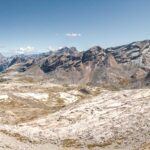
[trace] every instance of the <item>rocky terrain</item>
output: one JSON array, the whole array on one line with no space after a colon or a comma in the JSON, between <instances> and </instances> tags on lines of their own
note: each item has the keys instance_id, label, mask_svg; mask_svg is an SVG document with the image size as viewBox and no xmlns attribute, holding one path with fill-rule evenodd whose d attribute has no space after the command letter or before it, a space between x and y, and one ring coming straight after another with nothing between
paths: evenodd
<instances>
[{"instance_id":1,"label":"rocky terrain","mask_svg":"<svg viewBox=\"0 0 150 150\"><path fill-rule=\"evenodd\" d=\"M7 58L0 54L0 150L22 150L27 149L42 150L105 150L150 150L150 91L149 87L150 79L150 40L144 41L136 42L126 45L104 49L98 46L93 47L86 51L80 52L75 47L69 48L65 47L57 51L33 55L20 55Z\"/></svg>"},{"instance_id":2,"label":"rocky terrain","mask_svg":"<svg viewBox=\"0 0 150 150\"><path fill-rule=\"evenodd\" d=\"M99 87L79 87L73 86L67 87L53 84L37 83L29 83L24 81L24 83L17 81L6 83L5 82L0 84L0 108L1 106L0 115L0 130L1 136L0 149L16 149L23 150L24 147L28 149L33 147L38 150L41 147L45 149L50 146L55 147L56 150L68 148L70 150L74 148L79 149L96 149L113 150L117 149L122 150L135 150L141 148L143 144L146 148L146 143L150 143L150 112L149 114L150 106L150 89L139 89L115 91L106 90ZM13 142L21 143L16 146ZM7 144L4 139L8 139Z\"/></svg>"}]
</instances>

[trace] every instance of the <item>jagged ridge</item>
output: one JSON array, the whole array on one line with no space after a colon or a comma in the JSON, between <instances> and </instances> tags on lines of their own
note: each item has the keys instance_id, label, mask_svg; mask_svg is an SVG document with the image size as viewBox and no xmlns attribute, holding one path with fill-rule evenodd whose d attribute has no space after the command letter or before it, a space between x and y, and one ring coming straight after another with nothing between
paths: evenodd
<instances>
[{"instance_id":1,"label":"jagged ridge","mask_svg":"<svg viewBox=\"0 0 150 150\"><path fill-rule=\"evenodd\" d=\"M116 84L117 86L122 85L127 85L130 83L134 83L134 87L144 84L144 85L149 83L150 59L150 43L149 39L144 41L134 42L133 43L121 46L104 49L98 46L93 47L86 51L81 52L77 51L75 47L69 48L65 47L55 52L50 51L49 53L45 53L37 55L24 56L24 55L9 58L9 59L0 62L0 71L4 71L7 67L8 70L12 65L21 64L15 68L17 71L27 73L28 73L30 69L30 74L32 71L32 67L35 66L45 74L54 80L54 82L65 83L83 83L90 84L105 85L107 84L112 85Z\"/></svg>"}]
</instances>

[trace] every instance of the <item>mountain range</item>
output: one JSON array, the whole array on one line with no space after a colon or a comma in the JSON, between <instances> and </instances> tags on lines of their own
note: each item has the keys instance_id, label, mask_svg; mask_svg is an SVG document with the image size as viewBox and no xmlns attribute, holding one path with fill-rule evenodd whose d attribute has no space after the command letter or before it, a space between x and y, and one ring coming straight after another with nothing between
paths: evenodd
<instances>
[{"instance_id":1,"label":"mountain range","mask_svg":"<svg viewBox=\"0 0 150 150\"><path fill-rule=\"evenodd\" d=\"M69 48L65 47L55 51L50 51L45 53L30 55L18 55L9 57L5 57L0 53L0 144L0 149L5 150L24 150L22 149L35 150L87 150L150 150L150 144L150 90L149 86L150 82L150 40L144 40L120 46L107 48L105 49L99 46L92 47L85 51L79 51L74 47Z\"/></svg>"},{"instance_id":2,"label":"mountain range","mask_svg":"<svg viewBox=\"0 0 150 150\"><path fill-rule=\"evenodd\" d=\"M146 40L142 41L139 41L124 45L115 47L112 47L104 49L99 46L95 46L85 51L80 52L74 47L69 48L67 47L62 48L56 51L50 51L50 52L33 55L21 55L13 56L8 58L0 54L0 72L4 73L13 71L34 77L39 76L45 77L51 80L56 83L69 84L84 84L104 86L115 87L133 87L135 88L143 86L149 85L150 77L150 40Z\"/></svg>"}]
</instances>

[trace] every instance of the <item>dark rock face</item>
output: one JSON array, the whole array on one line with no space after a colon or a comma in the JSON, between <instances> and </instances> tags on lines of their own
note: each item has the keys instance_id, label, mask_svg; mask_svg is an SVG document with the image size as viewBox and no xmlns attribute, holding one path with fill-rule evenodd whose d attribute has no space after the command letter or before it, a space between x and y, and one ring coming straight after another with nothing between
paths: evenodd
<instances>
[{"instance_id":1,"label":"dark rock face","mask_svg":"<svg viewBox=\"0 0 150 150\"><path fill-rule=\"evenodd\" d=\"M7 62L7 58L5 57L0 53L0 72L6 69L8 64Z\"/></svg>"},{"instance_id":2,"label":"dark rock face","mask_svg":"<svg viewBox=\"0 0 150 150\"><path fill-rule=\"evenodd\" d=\"M115 58L118 63L126 63L130 62L134 63L138 65L142 65L144 62L145 59L149 64L150 60L148 62L148 60L150 57L150 41L148 40L144 40L146 41L139 42L135 42L130 44L117 47L111 48L106 49L106 53L111 53Z\"/></svg>"},{"instance_id":3,"label":"dark rock face","mask_svg":"<svg viewBox=\"0 0 150 150\"><path fill-rule=\"evenodd\" d=\"M103 85L127 86L131 84L137 87L137 83L141 85L140 83L145 84L149 82L150 62L150 40L144 40L146 41L136 42L121 46L104 49L98 46L93 47L86 51L81 52L77 51L77 49L73 47L71 48L65 47L54 52L45 53L38 55L30 56L16 57L10 60L9 67L17 63L22 64L20 68L19 68L21 72L25 72L30 68L35 65L39 66L40 69L51 78L55 79L56 82L65 83L75 83L77 84L82 83L86 84L86 83L90 84Z\"/></svg>"},{"instance_id":4,"label":"dark rock face","mask_svg":"<svg viewBox=\"0 0 150 150\"><path fill-rule=\"evenodd\" d=\"M72 55L73 54L69 55L64 55L56 56L58 55L53 56L49 56L43 63L42 62L41 69L46 73L56 70L55 69L61 68L66 69L72 66L76 65L77 62L81 60L80 56Z\"/></svg>"},{"instance_id":5,"label":"dark rock face","mask_svg":"<svg viewBox=\"0 0 150 150\"><path fill-rule=\"evenodd\" d=\"M88 61L96 61L100 58L98 57L102 57L102 59L103 59L105 55L104 49L100 48L102 47L97 46L96 47L92 47L92 48L84 52L82 58L82 63L84 63Z\"/></svg>"},{"instance_id":6,"label":"dark rock face","mask_svg":"<svg viewBox=\"0 0 150 150\"><path fill-rule=\"evenodd\" d=\"M14 57L9 64L9 66L11 66L15 64L22 63L26 62L28 60L24 59L26 58L20 57L16 56L18 57Z\"/></svg>"}]
</instances>

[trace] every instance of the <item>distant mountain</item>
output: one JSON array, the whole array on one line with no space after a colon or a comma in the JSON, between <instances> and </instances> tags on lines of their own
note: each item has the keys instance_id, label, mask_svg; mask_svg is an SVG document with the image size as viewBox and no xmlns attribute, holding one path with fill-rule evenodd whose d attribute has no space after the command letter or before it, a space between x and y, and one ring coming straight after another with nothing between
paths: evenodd
<instances>
[{"instance_id":1,"label":"distant mountain","mask_svg":"<svg viewBox=\"0 0 150 150\"><path fill-rule=\"evenodd\" d=\"M8 64L7 59L6 57L5 57L0 53L0 72L6 69L7 67L7 62Z\"/></svg>"},{"instance_id":2,"label":"distant mountain","mask_svg":"<svg viewBox=\"0 0 150 150\"><path fill-rule=\"evenodd\" d=\"M0 63L3 63L6 59L7 58L0 53Z\"/></svg>"},{"instance_id":3,"label":"distant mountain","mask_svg":"<svg viewBox=\"0 0 150 150\"><path fill-rule=\"evenodd\" d=\"M123 87L126 86L138 87L139 86L148 85L150 81L150 40L141 41L135 42L125 45L104 49L98 46L93 47L85 51L80 52L74 47L70 48L66 47L60 49L56 51L52 51L45 53L34 55L24 56L26 55L21 55L13 57L7 59L7 65L8 65L7 69L12 66L19 64L16 68L17 71L27 73L25 74L31 73L29 74L35 75L36 69L37 69L48 77L54 80L54 82L74 84L87 84L107 86ZM2 67L1 70L5 70L3 69L7 67ZM5 64L6 62L5 57L4 59Z\"/></svg>"},{"instance_id":4,"label":"distant mountain","mask_svg":"<svg viewBox=\"0 0 150 150\"><path fill-rule=\"evenodd\" d=\"M78 54L78 50L74 47L68 48L69 47L64 47L60 49L58 49L58 50L54 52L54 54L59 56L62 55L74 55Z\"/></svg>"}]
</instances>

